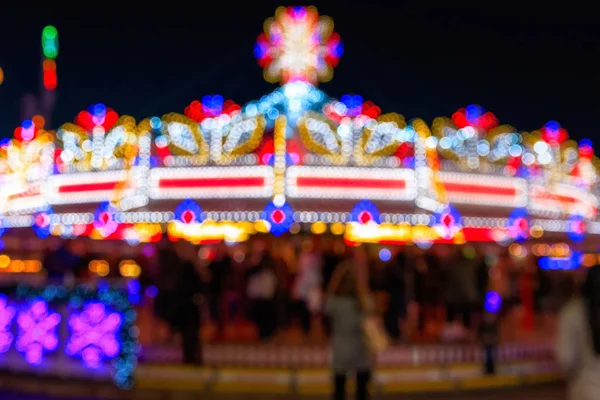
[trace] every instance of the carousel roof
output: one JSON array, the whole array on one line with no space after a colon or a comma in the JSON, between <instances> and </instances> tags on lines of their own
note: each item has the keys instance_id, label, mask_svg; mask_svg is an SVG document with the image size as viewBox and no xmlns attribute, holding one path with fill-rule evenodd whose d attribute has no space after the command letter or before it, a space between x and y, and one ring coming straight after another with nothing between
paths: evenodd
<instances>
[{"instance_id":1,"label":"carousel roof","mask_svg":"<svg viewBox=\"0 0 600 400\"><path fill-rule=\"evenodd\" d=\"M54 131L46 128L40 116L25 121L15 130L14 137L0 143L0 205L4 227L32 227L39 235L88 236L146 241L160 237L161 229L151 226L171 221L169 235L202 238L194 229L211 230L217 238L226 237L225 230L236 224L254 225L240 230L260 230L279 234L296 229L298 223L335 225L338 232L346 230L347 240L401 241L418 240L514 240L518 237L539 237L545 232L600 234L597 222L599 161L589 140L571 141L566 130L553 120L536 130L526 133L501 123L493 113L473 104L458 110L450 117L437 117L431 125L420 119L407 120L398 113L385 113L374 103L352 93L333 99L317 87L318 82L330 80L344 50L331 18L320 16L314 7L282 7L265 24L265 30L259 37L254 51L268 81L282 83L274 92L241 106L216 94L191 102L183 111L137 121L102 104L94 104Z\"/></svg>"}]
</instances>

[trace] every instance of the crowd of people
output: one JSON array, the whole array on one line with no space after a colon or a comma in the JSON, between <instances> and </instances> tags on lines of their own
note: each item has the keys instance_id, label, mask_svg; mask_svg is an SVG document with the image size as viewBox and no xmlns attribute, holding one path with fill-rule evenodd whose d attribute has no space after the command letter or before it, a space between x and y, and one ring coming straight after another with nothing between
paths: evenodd
<instances>
[{"instance_id":1,"label":"crowd of people","mask_svg":"<svg viewBox=\"0 0 600 400\"><path fill-rule=\"evenodd\" d=\"M201 312L204 321L211 321L215 328L214 340L226 339L226 327L238 321L249 321L254 324L259 340L268 341L279 333L292 330L301 332L310 341L316 331L331 335L331 322L325 311L327 293L335 268L348 258L356 257L354 249L337 240L317 240L313 237L296 242L258 239L231 247L222 244L190 248L187 256L181 255L183 242L161 246L156 259L158 271L155 278L159 294L155 301L156 316L167 322L174 331L182 331L181 321L195 321L190 329L198 330ZM393 341L408 342L419 338L439 340L476 340L483 314L486 292L495 291L503 298L502 315L507 315L519 304L527 303L528 296L538 312L549 309L552 281L537 267L535 258L526 258L515 264L506 251L493 258L485 257L471 246L448 246L425 250L412 246L390 248L361 246L366 272L364 277L369 291L375 294L375 308L382 319L388 335ZM192 266L185 276L182 260L193 260ZM183 309L194 313L194 317L182 317ZM182 307L181 303L188 303L194 299L196 306ZM411 328L407 322L410 313L415 323Z\"/></svg>"},{"instance_id":2,"label":"crowd of people","mask_svg":"<svg viewBox=\"0 0 600 400\"><path fill-rule=\"evenodd\" d=\"M269 341L291 331L298 333L308 341L324 340L331 336L332 322L326 311L327 292L336 268L346 260L358 258L357 248L348 247L340 238L319 236L305 237L298 236L287 240L257 237L247 242L229 246L223 243L199 246L183 241L172 242L166 239L153 246L151 254L138 254L136 261L140 264L142 273L139 279L144 286L153 285L158 289L153 304L155 317L163 321L172 333L178 333L183 344L186 362L197 362L199 333L202 323L210 324L214 331L213 340L228 340L227 327L242 322L252 324L258 340ZM498 293L502 300L501 316L507 316L520 305L532 305L538 315L557 309L567 296L558 283L569 282L540 270L534 256L514 258L506 250L496 254L472 246L440 245L424 250L416 246L390 246L365 245L357 247L364 256L365 275L361 278L370 293L374 293L375 310L380 317L390 339L397 342L430 341L476 341L480 332L486 294L491 291ZM87 266L92 259L105 258L111 265L108 277L118 277L118 265L123 255L116 251L100 255L82 241L68 241L47 254L43 263L51 280L73 273L79 279L89 279L92 274Z\"/></svg>"},{"instance_id":3,"label":"crowd of people","mask_svg":"<svg viewBox=\"0 0 600 400\"><path fill-rule=\"evenodd\" d=\"M532 317L560 311L558 322L558 359L568 373L571 384L571 399L595 398L592 388L599 371L598 356L600 349L600 266L589 268L586 280L584 274L542 270L531 253L516 257L498 246L494 252L482 247L436 245L426 250L414 246L394 246L364 245L350 248L337 238L296 236L292 239L254 238L249 242L233 245L219 244L198 246L185 241L164 240L135 255L127 254L141 265L139 280L143 286L156 288L152 312L182 339L183 362L190 364L202 363L200 332L203 322L216 326L215 340L225 339L225 327L239 321L251 321L259 339L267 342L281 332L294 328L308 338L320 327L329 339L333 349L334 398L343 399L347 374L355 373L357 398L366 399L371 372L372 353L364 334L364 315L375 315L382 320L387 335L391 340L409 342L429 334L433 325L438 327L435 340L477 340L489 347L488 336L497 339L497 318L509 318L513 310L529 309ZM102 278L121 278L118 266L126 254L118 251L101 251L81 240L62 241L46 252L42 264L50 280L76 280L98 279L90 267L99 257L111 266ZM491 292L501 299L501 307L491 312L485 305ZM414 323L412 331L405 326L410 314ZM522 318L525 328L533 319Z\"/></svg>"}]
</instances>

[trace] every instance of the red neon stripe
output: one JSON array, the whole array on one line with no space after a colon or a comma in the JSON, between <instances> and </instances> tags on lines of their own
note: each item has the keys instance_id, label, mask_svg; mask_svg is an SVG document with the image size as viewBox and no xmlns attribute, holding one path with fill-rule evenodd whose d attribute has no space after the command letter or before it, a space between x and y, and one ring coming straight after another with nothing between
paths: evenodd
<instances>
[{"instance_id":1,"label":"red neon stripe","mask_svg":"<svg viewBox=\"0 0 600 400\"><path fill-rule=\"evenodd\" d=\"M159 187L164 189L169 188L208 188L231 187L261 187L265 185L265 177L250 177L228 178L224 177L222 178L165 178L159 180Z\"/></svg>"},{"instance_id":2,"label":"red neon stripe","mask_svg":"<svg viewBox=\"0 0 600 400\"><path fill-rule=\"evenodd\" d=\"M564 203L564 202L569 203L578 203L581 201L580 200L569 196L559 195L548 193L538 193L534 195L534 198L542 200L558 201Z\"/></svg>"},{"instance_id":3,"label":"red neon stripe","mask_svg":"<svg viewBox=\"0 0 600 400\"><path fill-rule=\"evenodd\" d=\"M64 185L59 186L58 192L61 193L88 192L89 191L108 191L113 190L119 184L123 181L111 181L113 182L86 183L82 184Z\"/></svg>"},{"instance_id":4,"label":"red neon stripe","mask_svg":"<svg viewBox=\"0 0 600 400\"><path fill-rule=\"evenodd\" d=\"M457 192L469 194L484 194L506 196L516 196L517 190L513 187L508 188L506 187L502 187L483 185L472 184L454 183L443 183L443 185L447 191L452 192Z\"/></svg>"},{"instance_id":5,"label":"red neon stripe","mask_svg":"<svg viewBox=\"0 0 600 400\"><path fill-rule=\"evenodd\" d=\"M330 188L334 187L339 188L352 188L375 189L404 189L406 186L406 180L400 180L365 179L355 178L344 178L322 177L297 177L297 186Z\"/></svg>"}]
</instances>

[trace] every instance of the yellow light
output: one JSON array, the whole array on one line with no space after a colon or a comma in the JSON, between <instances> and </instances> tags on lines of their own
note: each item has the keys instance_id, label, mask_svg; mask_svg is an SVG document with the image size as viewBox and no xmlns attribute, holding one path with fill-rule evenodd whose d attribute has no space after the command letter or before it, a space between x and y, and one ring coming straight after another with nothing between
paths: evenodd
<instances>
[{"instance_id":1,"label":"yellow light","mask_svg":"<svg viewBox=\"0 0 600 400\"><path fill-rule=\"evenodd\" d=\"M24 271L25 265L23 261L21 260L13 260L10 266L11 272L19 273Z\"/></svg>"},{"instance_id":2,"label":"yellow light","mask_svg":"<svg viewBox=\"0 0 600 400\"><path fill-rule=\"evenodd\" d=\"M98 262L97 260L93 260L89 262L88 266L88 270L91 272L96 273L98 269Z\"/></svg>"},{"instance_id":3,"label":"yellow light","mask_svg":"<svg viewBox=\"0 0 600 400\"><path fill-rule=\"evenodd\" d=\"M124 260L119 264L120 274L125 277L138 277L141 273L141 269L137 263L133 260Z\"/></svg>"},{"instance_id":4,"label":"yellow light","mask_svg":"<svg viewBox=\"0 0 600 400\"><path fill-rule=\"evenodd\" d=\"M270 230L270 225L268 221L263 220L259 220L255 222L254 226L256 231L260 233L268 233Z\"/></svg>"},{"instance_id":5,"label":"yellow light","mask_svg":"<svg viewBox=\"0 0 600 400\"><path fill-rule=\"evenodd\" d=\"M330 227L330 231L335 235L340 235L344 233L345 229L345 225L339 222L335 222L337 223L333 223Z\"/></svg>"},{"instance_id":6,"label":"yellow light","mask_svg":"<svg viewBox=\"0 0 600 400\"><path fill-rule=\"evenodd\" d=\"M105 261L100 261L96 270L96 273L100 276L104 277L108 275L110 271L110 269L109 264Z\"/></svg>"},{"instance_id":7,"label":"yellow light","mask_svg":"<svg viewBox=\"0 0 600 400\"><path fill-rule=\"evenodd\" d=\"M523 253L523 249L522 246L516 243L514 243L509 246L509 253L513 256L517 257L521 257Z\"/></svg>"},{"instance_id":8,"label":"yellow light","mask_svg":"<svg viewBox=\"0 0 600 400\"><path fill-rule=\"evenodd\" d=\"M62 225L60 224L56 224L51 227L52 233L52 235L56 236L60 236L63 232L64 230Z\"/></svg>"},{"instance_id":9,"label":"yellow light","mask_svg":"<svg viewBox=\"0 0 600 400\"><path fill-rule=\"evenodd\" d=\"M542 227L537 225L531 226L530 233L532 237L537 239L542 237L544 233L544 231Z\"/></svg>"},{"instance_id":10,"label":"yellow light","mask_svg":"<svg viewBox=\"0 0 600 400\"><path fill-rule=\"evenodd\" d=\"M597 256L594 254L585 254L583 258L582 265L585 267L591 267L597 264Z\"/></svg>"},{"instance_id":11,"label":"yellow light","mask_svg":"<svg viewBox=\"0 0 600 400\"><path fill-rule=\"evenodd\" d=\"M570 255L571 251L569 245L565 243L556 243L550 250L550 255L554 257L566 257Z\"/></svg>"},{"instance_id":12,"label":"yellow light","mask_svg":"<svg viewBox=\"0 0 600 400\"><path fill-rule=\"evenodd\" d=\"M40 271L42 267L41 262L37 260L25 260L24 263L24 272L32 273L36 273Z\"/></svg>"},{"instance_id":13,"label":"yellow light","mask_svg":"<svg viewBox=\"0 0 600 400\"><path fill-rule=\"evenodd\" d=\"M138 278L141 274L141 268L139 265L135 264L131 266L130 273L130 277Z\"/></svg>"},{"instance_id":14,"label":"yellow light","mask_svg":"<svg viewBox=\"0 0 600 400\"><path fill-rule=\"evenodd\" d=\"M1 255L0 256L0 268L2 268L3 269L8 267L11 261L10 257L4 254L3 254Z\"/></svg>"},{"instance_id":15,"label":"yellow light","mask_svg":"<svg viewBox=\"0 0 600 400\"><path fill-rule=\"evenodd\" d=\"M316 222L311 225L311 232L316 235L319 235L325 233L327 229L327 225L323 222Z\"/></svg>"}]
</instances>

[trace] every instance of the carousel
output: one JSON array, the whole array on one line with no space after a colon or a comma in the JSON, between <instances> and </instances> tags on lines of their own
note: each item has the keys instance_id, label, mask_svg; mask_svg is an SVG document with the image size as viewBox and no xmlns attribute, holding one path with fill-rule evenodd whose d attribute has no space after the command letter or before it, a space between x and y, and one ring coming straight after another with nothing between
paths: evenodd
<instances>
[{"instance_id":1,"label":"carousel","mask_svg":"<svg viewBox=\"0 0 600 400\"><path fill-rule=\"evenodd\" d=\"M342 236L348 245L363 243L390 245L415 244L425 249L435 244L486 243L490 246L534 249L544 269L571 269L596 264L600 224L597 220L599 162L588 139L575 142L558 122L551 121L528 133L501 122L494 114L475 104L460 108L453 115L428 122L386 111L355 93L333 98L318 88L318 83L331 80L344 48L330 18L319 15L315 7L282 7L267 22L253 50L268 82L281 84L272 92L244 105L212 93L192 102L183 110L138 121L98 102L53 131L39 115L21 123L11 138L0 142L0 201L2 245L0 275L44 275L38 253L51 238L89 238L97 246L149 247L165 236L172 240L187 240L197 243L241 243L256 234L280 236L299 234ZM68 371L74 359L94 376L112 375L119 387L131 387L137 349L134 311L130 302L111 286L19 285L10 295L0 298L0 366ZM33 326L41 328L43 334L30 334ZM133 268L123 268L132 276L140 273Z\"/></svg>"}]
</instances>

